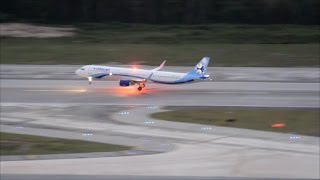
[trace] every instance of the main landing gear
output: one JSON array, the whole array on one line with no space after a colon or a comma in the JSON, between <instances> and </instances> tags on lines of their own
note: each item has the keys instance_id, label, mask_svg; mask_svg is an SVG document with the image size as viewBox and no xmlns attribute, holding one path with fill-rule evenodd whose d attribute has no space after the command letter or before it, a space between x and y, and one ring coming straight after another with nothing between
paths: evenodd
<instances>
[{"instance_id":1,"label":"main landing gear","mask_svg":"<svg viewBox=\"0 0 320 180\"><path fill-rule=\"evenodd\" d=\"M145 84L139 84L138 91L142 91L143 88L145 88Z\"/></svg>"}]
</instances>

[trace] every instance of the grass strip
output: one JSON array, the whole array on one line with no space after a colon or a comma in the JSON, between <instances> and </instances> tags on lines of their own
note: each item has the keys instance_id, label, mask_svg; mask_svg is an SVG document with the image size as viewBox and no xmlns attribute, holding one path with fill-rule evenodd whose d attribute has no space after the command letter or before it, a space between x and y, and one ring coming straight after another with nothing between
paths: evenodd
<instances>
[{"instance_id":1,"label":"grass strip","mask_svg":"<svg viewBox=\"0 0 320 180\"><path fill-rule=\"evenodd\" d=\"M291 133L314 136L320 136L319 117L319 109L281 108L243 108L229 107L225 108L219 107L211 107L207 108L192 108L184 109L168 108L173 111L155 113L151 115L153 118L170 121L193 123L229 127L251 129L267 131L287 133ZM282 128L272 128L273 123L284 123L286 126Z\"/></svg>"},{"instance_id":2,"label":"grass strip","mask_svg":"<svg viewBox=\"0 0 320 180\"><path fill-rule=\"evenodd\" d=\"M34 155L53 154L76 153L102 152L120 151L125 150L129 150L130 147L118 145L98 143L86 141L78 140L71 140L56 138L45 137L41 136L28 135L0 132L0 145L1 155Z\"/></svg>"},{"instance_id":3,"label":"grass strip","mask_svg":"<svg viewBox=\"0 0 320 180\"><path fill-rule=\"evenodd\" d=\"M210 56L213 60L212 66L252 66L275 67L319 67L319 40L320 35L319 26L287 25L253 25L237 24L239 25L225 24L189 25L157 25L137 24L115 23L85 23L81 24L74 24L76 35L72 37L50 38L17 38L1 37L0 47L1 64L104 64L112 62L127 64L136 63L150 65L159 65L164 59L168 60L167 65L172 65L193 66L202 56Z\"/></svg>"},{"instance_id":4,"label":"grass strip","mask_svg":"<svg viewBox=\"0 0 320 180\"><path fill-rule=\"evenodd\" d=\"M115 62L125 64L135 64L158 65L165 59L167 60L167 65L170 66L174 65L193 66L204 56L210 56L212 60L209 66L237 66L268 67L319 67L319 44L172 44L168 45L154 44L123 44L97 43L57 42L47 39L7 39L1 41L0 55L2 64L105 64Z\"/></svg>"}]
</instances>

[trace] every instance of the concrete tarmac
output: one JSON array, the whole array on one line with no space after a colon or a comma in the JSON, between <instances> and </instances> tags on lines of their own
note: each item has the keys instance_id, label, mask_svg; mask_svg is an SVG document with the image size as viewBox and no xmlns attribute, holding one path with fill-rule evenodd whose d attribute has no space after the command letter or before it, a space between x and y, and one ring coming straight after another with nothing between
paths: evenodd
<instances>
[{"instance_id":1,"label":"concrete tarmac","mask_svg":"<svg viewBox=\"0 0 320 180\"><path fill-rule=\"evenodd\" d=\"M85 80L81 81L71 80L1 80L1 102L22 103L78 103L114 105L148 105L152 104L156 105L187 106L255 106L278 107L320 107L319 96L319 83L294 83L272 82L216 82L212 81L208 82L179 85L165 85L149 83L141 94L135 89L138 87L119 87L117 81L95 81L89 86Z\"/></svg>"},{"instance_id":2,"label":"concrete tarmac","mask_svg":"<svg viewBox=\"0 0 320 180\"><path fill-rule=\"evenodd\" d=\"M29 157L29 161L1 161L1 170L3 174L40 175L59 175L68 174L74 175L107 176L118 175L168 177L193 176L197 177L264 178L319 178L319 138L315 137L301 136L297 139L291 139L296 134L267 133L259 131L224 128L193 124L152 120L147 114L162 111L160 107L149 106L119 107L117 110L112 107L103 105L64 105L60 106L45 104L32 105L26 104L4 104L2 106L5 112L2 116L1 131L28 134L86 140L100 142L122 144L134 146L136 150L145 150L152 151L156 154L146 155L139 154L128 156L98 157L55 159L38 160L37 156ZM114 109L115 113L104 112L109 109ZM90 136L83 136L83 132L93 134Z\"/></svg>"},{"instance_id":3,"label":"concrete tarmac","mask_svg":"<svg viewBox=\"0 0 320 180\"><path fill-rule=\"evenodd\" d=\"M1 160L1 178L10 179L21 179L64 177L68 179L77 179L77 177L89 177L95 179L110 179L114 178L123 179L138 177L149 179L177 179L187 177L191 179L204 179L293 178L304 178L319 179L319 138L292 134L275 133L183 123L170 122L151 119L148 114L161 111L163 106L169 105L180 106L250 106L273 107L304 107L319 108L319 82L229 82L207 82L173 86L154 84L150 83L142 93L137 93L136 87L122 88L114 81L95 81L92 85L88 85L86 81L70 80L1 79L1 131L28 134L84 140L133 146L133 150L120 154L87 156L84 154L79 157L54 158L31 156L27 157L28 160L18 159L11 161Z\"/></svg>"},{"instance_id":4,"label":"concrete tarmac","mask_svg":"<svg viewBox=\"0 0 320 180\"><path fill-rule=\"evenodd\" d=\"M288 68L270 67L213 67L215 62L211 62L207 68L207 72L216 81L236 81L234 82L250 81L263 82L261 81L274 82L319 82L320 78L320 73L319 68L308 68L298 67L294 68L292 67ZM82 79L74 74L75 70L81 67L83 65L19 65L1 64L0 69L1 67L0 75L1 79L33 79L70 80L77 80ZM193 66L187 67L165 66L163 71L170 71L186 73L193 69ZM156 66L139 66L139 68L146 69L152 69ZM110 66L129 67L129 66L114 64L105 64ZM168 60L167 64L168 66L170 62Z\"/></svg>"}]
</instances>

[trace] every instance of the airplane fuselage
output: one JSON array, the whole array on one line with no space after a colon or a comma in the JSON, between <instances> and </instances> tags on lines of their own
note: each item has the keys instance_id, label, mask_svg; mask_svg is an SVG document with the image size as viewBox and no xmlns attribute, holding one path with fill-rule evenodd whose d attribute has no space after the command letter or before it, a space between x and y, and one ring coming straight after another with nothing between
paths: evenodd
<instances>
[{"instance_id":1,"label":"airplane fuselage","mask_svg":"<svg viewBox=\"0 0 320 180\"><path fill-rule=\"evenodd\" d=\"M205 72L210 59L209 57L204 57L192 70L187 73L180 73L174 72L160 71L163 67L166 61L165 61L158 67L150 70L131 68L116 67L96 65L87 65L80 68L76 70L76 74L82 77L88 78L90 85L93 78L100 79L109 77L113 77L120 80L119 85L124 87L133 85L138 84L139 86L138 90L141 91L145 86L145 82L153 82L165 84L179 84L192 82L198 80L205 80L209 79L209 75L206 75Z\"/></svg>"},{"instance_id":2,"label":"airplane fuselage","mask_svg":"<svg viewBox=\"0 0 320 180\"><path fill-rule=\"evenodd\" d=\"M194 80L194 77L190 76L189 77L187 73L181 73L162 71L158 71L139 69L126 68L116 67L105 66L91 65L87 65L89 66L84 66L76 71L76 73L80 76L88 78L89 77L100 79L112 76L120 79L124 79L124 78L129 80L136 79L147 79L150 75L152 72L152 75L149 80L153 82L168 84L177 84L181 83L190 82Z\"/></svg>"}]
</instances>

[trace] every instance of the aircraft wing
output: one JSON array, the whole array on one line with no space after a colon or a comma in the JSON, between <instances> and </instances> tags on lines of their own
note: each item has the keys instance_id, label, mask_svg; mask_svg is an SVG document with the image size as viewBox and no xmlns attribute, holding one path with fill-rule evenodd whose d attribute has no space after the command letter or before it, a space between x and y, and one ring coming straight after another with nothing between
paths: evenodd
<instances>
[{"instance_id":1,"label":"aircraft wing","mask_svg":"<svg viewBox=\"0 0 320 180\"><path fill-rule=\"evenodd\" d=\"M151 78L153 74L152 72L146 79L131 79L130 81L136 84L144 83L148 82Z\"/></svg>"},{"instance_id":2,"label":"aircraft wing","mask_svg":"<svg viewBox=\"0 0 320 180\"><path fill-rule=\"evenodd\" d=\"M158 71L162 69L164 66L166 62L166 60L164 60L160 65L159 67L152 69L150 75L145 79L138 79L132 78L134 79L128 78L121 80L120 81L120 86L128 86L138 84L139 86L143 86L144 87L146 82L150 81L151 78L154 72L154 71Z\"/></svg>"},{"instance_id":3,"label":"aircraft wing","mask_svg":"<svg viewBox=\"0 0 320 180\"><path fill-rule=\"evenodd\" d=\"M121 85L119 86L129 86L137 84L139 85L138 90L140 91L145 87L145 83L149 81L151 78L153 74L152 72L148 77L147 79L140 79L124 80L120 80L119 84Z\"/></svg>"}]
</instances>

